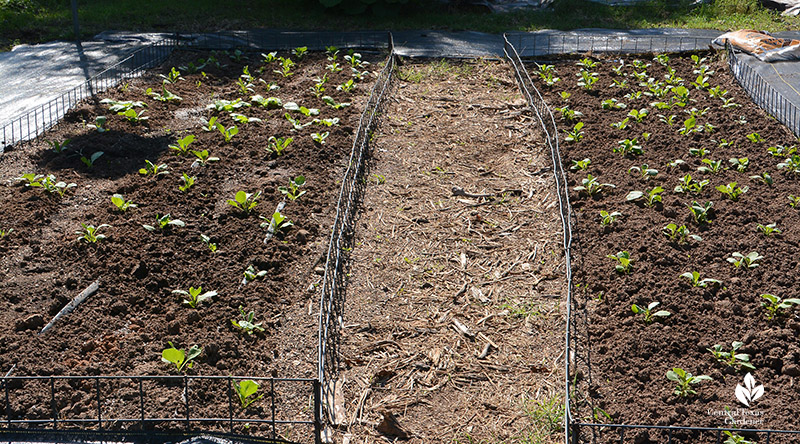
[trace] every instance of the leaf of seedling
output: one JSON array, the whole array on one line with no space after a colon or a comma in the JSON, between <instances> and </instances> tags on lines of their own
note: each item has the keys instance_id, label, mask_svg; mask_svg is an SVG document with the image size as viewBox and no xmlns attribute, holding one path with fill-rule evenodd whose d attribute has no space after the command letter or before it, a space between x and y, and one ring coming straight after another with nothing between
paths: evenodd
<instances>
[{"instance_id":1,"label":"leaf of seedling","mask_svg":"<svg viewBox=\"0 0 800 444\"><path fill-rule=\"evenodd\" d=\"M278 187L278 191L283 194L293 202L307 192L304 190L299 192L299 188L304 185L306 181L304 176L300 175L290 181L288 186L282 186Z\"/></svg>"},{"instance_id":2,"label":"leaf of seedling","mask_svg":"<svg viewBox=\"0 0 800 444\"><path fill-rule=\"evenodd\" d=\"M633 261L631 260L629 252L625 251L621 251L614 255L609 254L606 257L614 260L618 263L615 265L615 268L618 273L629 274L632 270L632 265Z\"/></svg>"},{"instance_id":3,"label":"leaf of seedling","mask_svg":"<svg viewBox=\"0 0 800 444\"><path fill-rule=\"evenodd\" d=\"M767 320L773 320L778 316L782 315L784 310L796 305L800 305L800 299L794 298L781 299L780 297L770 294L761 294L761 297L766 300L762 305L765 310L765 316Z\"/></svg>"},{"instance_id":4,"label":"leaf of seedling","mask_svg":"<svg viewBox=\"0 0 800 444\"><path fill-rule=\"evenodd\" d=\"M276 211L270 219L262 216L258 216L266 222L260 224L260 228L266 228L270 231L275 232L283 230L287 230L294 226L293 222L289 220L278 211Z\"/></svg>"},{"instance_id":5,"label":"leaf of seedling","mask_svg":"<svg viewBox=\"0 0 800 444\"><path fill-rule=\"evenodd\" d=\"M736 182L731 182L730 184L717 186L716 189L719 191L729 199L733 201L737 201L740 195L748 191L749 187L738 187Z\"/></svg>"},{"instance_id":6,"label":"leaf of seedling","mask_svg":"<svg viewBox=\"0 0 800 444\"><path fill-rule=\"evenodd\" d=\"M586 158L582 160L572 160L572 166L569 168L572 170L587 170L590 164L591 164L591 160L588 158Z\"/></svg>"},{"instance_id":7,"label":"leaf of seedling","mask_svg":"<svg viewBox=\"0 0 800 444\"><path fill-rule=\"evenodd\" d=\"M202 352L202 348L194 345L187 351L175 348L172 342L168 342L170 347L162 351L162 361L173 364L178 371L182 371L186 368L193 368L193 360L199 356Z\"/></svg>"},{"instance_id":8,"label":"leaf of seedling","mask_svg":"<svg viewBox=\"0 0 800 444\"><path fill-rule=\"evenodd\" d=\"M242 320L236 320L232 319L231 322L233 326L250 335L264 332L266 330L262 327L262 323L255 323L254 321L255 311L245 312L242 306L240 304L239 309Z\"/></svg>"},{"instance_id":9,"label":"leaf of seedling","mask_svg":"<svg viewBox=\"0 0 800 444\"><path fill-rule=\"evenodd\" d=\"M350 106L351 104L350 102L346 102L336 103L334 99L330 96L323 96L322 99L323 102L337 110Z\"/></svg>"},{"instance_id":10,"label":"leaf of seedling","mask_svg":"<svg viewBox=\"0 0 800 444\"><path fill-rule=\"evenodd\" d=\"M572 188L580 193L585 193L591 196L601 192L605 188L615 188L615 185L607 183L600 183L597 181L597 177L592 176L591 174L587 174L586 178L582 180L582 185Z\"/></svg>"},{"instance_id":11,"label":"leaf of seedling","mask_svg":"<svg viewBox=\"0 0 800 444\"><path fill-rule=\"evenodd\" d=\"M665 318L671 315L671 313L665 310L653 311L661 302L652 302L646 306L648 307L643 307L633 304L631 308L634 314L642 314L645 324L650 324L655 320L654 317L661 318Z\"/></svg>"},{"instance_id":12,"label":"leaf of seedling","mask_svg":"<svg viewBox=\"0 0 800 444\"><path fill-rule=\"evenodd\" d=\"M135 208L138 206L130 201L126 201L123 195L119 194L114 194L111 199L112 203L122 212L126 211L129 208Z\"/></svg>"},{"instance_id":13,"label":"leaf of seedling","mask_svg":"<svg viewBox=\"0 0 800 444\"><path fill-rule=\"evenodd\" d=\"M47 142L51 147L52 151L57 154L62 153L68 148L68 144L70 143L70 139L65 139L63 142L53 141L48 140Z\"/></svg>"},{"instance_id":14,"label":"leaf of seedling","mask_svg":"<svg viewBox=\"0 0 800 444\"><path fill-rule=\"evenodd\" d=\"M243 191L238 191L235 195L233 200L229 200L226 202L230 205L235 207L241 211L245 214L249 214L257 205L258 203L257 201L261 194L261 192L259 191L255 193L247 193Z\"/></svg>"},{"instance_id":15,"label":"leaf of seedling","mask_svg":"<svg viewBox=\"0 0 800 444\"><path fill-rule=\"evenodd\" d=\"M776 223L771 223L773 224L762 225L764 224L758 224L757 226L757 230L761 232L766 236L768 237L774 234L779 234L783 231L778 228L777 227Z\"/></svg>"},{"instance_id":16,"label":"leaf of seedling","mask_svg":"<svg viewBox=\"0 0 800 444\"><path fill-rule=\"evenodd\" d=\"M757 252L753 251L746 255L746 256L738 252L732 253L732 257L727 258L727 261L732 264L737 268L741 268L743 265L745 270L758 267L759 265L758 261L764 257L760 256Z\"/></svg>"},{"instance_id":17,"label":"leaf of seedling","mask_svg":"<svg viewBox=\"0 0 800 444\"><path fill-rule=\"evenodd\" d=\"M168 228L172 226L180 227L184 227L185 223L178 219L172 219L170 214L166 214L162 216L156 213L156 218L157 224L154 226L143 224L144 228L149 231L154 231L157 229L162 230Z\"/></svg>"},{"instance_id":18,"label":"leaf of seedling","mask_svg":"<svg viewBox=\"0 0 800 444\"><path fill-rule=\"evenodd\" d=\"M275 136L271 136L268 140L268 144L267 149L268 152L274 152L278 156L282 155L284 150L292 143L293 139L292 137L282 138L283 137L276 138Z\"/></svg>"},{"instance_id":19,"label":"leaf of seedling","mask_svg":"<svg viewBox=\"0 0 800 444\"><path fill-rule=\"evenodd\" d=\"M43 187L42 180L46 177L43 175L39 175L32 173L27 173L15 179L15 180L23 182L26 187Z\"/></svg>"},{"instance_id":20,"label":"leaf of seedling","mask_svg":"<svg viewBox=\"0 0 800 444\"><path fill-rule=\"evenodd\" d=\"M74 183L67 183L62 181L58 181L54 175L51 174L44 177L40 180L39 185L52 195L53 194L58 194L59 197L63 198L65 194L68 189L78 186ZM35 184L30 186L36 186Z\"/></svg>"},{"instance_id":21,"label":"leaf of seedling","mask_svg":"<svg viewBox=\"0 0 800 444\"><path fill-rule=\"evenodd\" d=\"M283 105L281 99L274 97L265 98L260 95L251 96L251 102L254 102L260 106L267 109L274 109L281 108Z\"/></svg>"},{"instance_id":22,"label":"leaf of seedling","mask_svg":"<svg viewBox=\"0 0 800 444\"><path fill-rule=\"evenodd\" d=\"M200 151L194 150L190 150L191 154L193 154L197 159L194 163L201 166L206 166L210 162L216 162L221 159L217 157L211 157L209 151L204 149Z\"/></svg>"},{"instance_id":23,"label":"leaf of seedling","mask_svg":"<svg viewBox=\"0 0 800 444\"><path fill-rule=\"evenodd\" d=\"M689 279L693 287L706 288L710 286L713 287L717 287L721 286L721 281L715 279L707 278L701 280L698 271L694 271L692 272L685 272L679 276Z\"/></svg>"},{"instance_id":24,"label":"leaf of seedling","mask_svg":"<svg viewBox=\"0 0 800 444\"><path fill-rule=\"evenodd\" d=\"M700 161L706 165L696 168L700 172L707 173L716 174L723 170L724 170L721 159L715 161L707 158Z\"/></svg>"},{"instance_id":25,"label":"leaf of seedling","mask_svg":"<svg viewBox=\"0 0 800 444\"><path fill-rule=\"evenodd\" d=\"M674 394L681 397L688 397L697 393L691 386L704 381L712 380L714 379L706 375L694 376L680 368L674 368L670 371L668 371L666 375L668 379L678 384L674 390Z\"/></svg>"},{"instance_id":26,"label":"leaf of seedling","mask_svg":"<svg viewBox=\"0 0 800 444\"><path fill-rule=\"evenodd\" d=\"M217 250L217 244L212 242L210 237L204 234L200 234L200 237L203 242L209 249L214 254Z\"/></svg>"},{"instance_id":27,"label":"leaf of seedling","mask_svg":"<svg viewBox=\"0 0 800 444\"><path fill-rule=\"evenodd\" d=\"M203 130L204 131L208 132L212 131L217 128L216 127L218 118L219 117L213 116L207 121L203 119L202 119L204 123Z\"/></svg>"},{"instance_id":28,"label":"leaf of seedling","mask_svg":"<svg viewBox=\"0 0 800 444\"><path fill-rule=\"evenodd\" d=\"M660 194L665 190L658 185L650 190L644 192L640 191L630 191L626 197L626 200L630 201L637 200L643 197L645 198L645 205L649 207L653 207L657 202L662 202L662 198Z\"/></svg>"},{"instance_id":29,"label":"leaf of seedling","mask_svg":"<svg viewBox=\"0 0 800 444\"><path fill-rule=\"evenodd\" d=\"M244 285L257 279L264 278L269 273L265 270L257 270L253 265L249 265L247 269L244 272L244 277L242 283Z\"/></svg>"},{"instance_id":30,"label":"leaf of seedling","mask_svg":"<svg viewBox=\"0 0 800 444\"><path fill-rule=\"evenodd\" d=\"M107 224L102 224L96 227L92 225L81 223L82 229L74 232L80 236L76 240L83 241L90 243L97 243L98 241L106 239L106 236L97 232L103 228L112 227Z\"/></svg>"},{"instance_id":31,"label":"leaf of seedling","mask_svg":"<svg viewBox=\"0 0 800 444\"><path fill-rule=\"evenodd\" d=\"M96 160L104 154L104 152L100 151L93 153L90 157L86 157L81 154L80 160L88 167L86 168L92 168Z\"/></svg>"},{"instance_id":32,"label":"leaf of seedling","mask_svg":"<svg viewBox=\"0 0 800 444\"><path fill-rule=\"evenodd\" d=\"M615 211L610 213L601 209L600 213L601 219L601 225L605 227L612 224L617 221L618 218L623 216L621 212Z\"/></svg>"},{"instance_id":33,"label":"leaf of seedling","mask_svg":"<svg viewBox=\"0 0 800 444\"><path fill-rule=\"evenodd\" d=\"M190 286L189 291L179 290L173 290L172 293L182 295L187 297L181 301L182 303L187 305L192 308L196 308L203 302L210 299L218 294L216 291L209 291L202 294L202 286L198 286L197 288L191 287Z\"/></svg>"},{"instance_id":34,"label":"leaf of seedling","mask_svg":"<svg viewBox=\"0 0 800 444\"><path fill-rule=\"evenodd\" d=\"M330 133L329 132L326 132L322 133L312 133L311 136L313 141L321 145L325 144L325 140L326 140Z\"/></svg>"},{"instance_id":35,"label":"leaf of seedling","mask_svg":"<svg viewBox=\"0 0 800 444\"><path fill-rule=\"evenodd\" d=\"M145 162L145 167L140 169L139 172L142 175L151 175L156 178L160 177L158 176L169 174L169 171L167 171L167 164L161 164L157 165L146 159Z\"/></svg>"},{"instance_id":36,"label":"leaf of seedling","mask_svg":"<svg viewBox=\"0 0 800 444\"><path fill-rule=\"evenodd\" d=\"M328 119L315 119L311 122L314 124L329 127L335 126L339 124L339 118L332 118Z\"/></svg>"},{"instance_id":37,"label":"leaf of seedling","mask_svg":"<svg viewBox=\"0 0 800 444\"><path fill-rule=\"evenodd\" d=\"M196 136L192 135L187 135L187 136L176 141L177 145L172 144L168 145L168 149L169 148L176 151L176 155L184 155L188 153L189 149L189 145L194 142Z\"/></svg>"},{"instance_id":38,"label":"leaf of seedling","mask_svg":"<svg viewBox=\"0 0 800 444\"><path fill-rule=\"evenodd\" d=\"M243 380L236 384L235 387L236 392L240 401L241 408L245 409L253 403L263 397L264 393L254 398L249 398L256 394L259 388L259 384L252 380Z\"/></svg>"},{"instance_id":39,"label":"leaf of seedling","mask_svg":"<svg viewBox=\"0 0 800 444\"><path fill-rule=\"evenodd\" d=\"M301 124L299 120L295 119L287 112L284 116L288 122L289 121L292 125L294 130L299 130L304 128L312 124L312 122L302 123Z\"/></svg>"},{"instance_id":40,"label":"leaf of seedling","mask_svg":"<svg viewBox=\"0 0 800 444\"><path fill-rule=\"evenodd\" d=\"M226 128L220 123L217 123L216 126L218 130L222 135L224 137L225 143L229 143L234 136L238 134L239 130L237 126L234 126Z\"/></svg>"},{"instance_id":41,"label":"leaf of seedling","mask_svg":"<svg viewBox=\"0 0 800 444\"><path fill-rule=\"evenodd\" d=\"M662 228L662 233L671 241L676 242L679 244L685 244L688 239L692 239L696 241L702 241L702 237L695 235L691 234L685 225L678 226L673 223L671 223Z\"/></svg>"}]
</instances>

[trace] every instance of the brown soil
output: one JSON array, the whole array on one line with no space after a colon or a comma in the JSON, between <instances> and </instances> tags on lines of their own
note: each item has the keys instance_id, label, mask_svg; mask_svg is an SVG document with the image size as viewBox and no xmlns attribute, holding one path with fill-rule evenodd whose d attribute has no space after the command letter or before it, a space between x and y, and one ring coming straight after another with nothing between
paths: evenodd
<instances>
[{"instance_id":1,"label":"brown soil","mask_svg":"<svg viewBox=\"0 0 800 444\"><path fill-rule=\"evenodd\" d=\"M563 409L562 382L563 280L564 270L550 160L506 64L480 61L461 63L433 62L404 65L375 141L363 211L358 222L345 313L342 352L346 416L342 432L352 442L382 442L408 433L409 442L559 442ZM400 429L387 428L387 416L394 417Z\"/></svg>"},{"instance_id":2,"label":"brown soil","mask_svg":"<svg viewBox=\"0 0 800 444\"><path fill-rule=\"evenodd\" d=\"M166 87L184 100L164 104L144 95L145 88L161 89L158 74L209 54L182 52L154 72L100 95L118 100L142 100L147 103L146 122L135 126L97 102L87 102L70 112L59 126L42 137L46 140L72 139L67 154L54 154L44 141L23 145L0 156L0 228L15 230L0 241L0 374L15 366L13 375L164 375L177 373L159 358L170 340L180 349L199 344L204 351L188 374L315 377L317 318L311 307L316 299L312 285L320 280L315 270L324 259L340 179L352 145L351 138L374 76L369 76L351 93L335 90L350 77L350 69L328 75L326 95L354 105L337 111L309 92L311 87L326 71L324 54L307 55L293 70L296 74L286 79L273 72L278 61L259 72L263 58L254 54L237 61L221 53L216 56L226 67L206 66L204 75L183 73L185 79ZM202 132L200 119L216 115L227 128L235 124L228 114L205 109L214 99L250 98L239 93L235 82L247 64L255 77L281 85L279 90L267 91L265 83L254 81L254 93L320 109L319 118L339 117L340 125L327 128L314 124L296 132L284 117L285 109L241 108L238 112L262 121L239 125L240 132L227 145L218 131ZM302 173L307 179L305 196L287 203L283 213L295 226L266 242L260 216L270 217L283 196L277 189ZM38 397L48 384L20 383L12 391L11 418L49 418L49 397ZM196 387L198 402L192 416L227 417L227 385ZM93 384L76 384L72 399L58 399L56 407L63 418L94 417ZM27 188L14 179L25 173L54 174L60 180L78 184L61 199L38 188ZM179 392L149 388L149 417L183 416ZM174 155L167 145L188 134L198 137L191 149L206 149L221 161L195 168L190 157ZM43 335L37 333L66 303L96 279L100 289ZM105 405L104 417L138 417L137 402L130 401L127 392L136 390L122 384L103 386L109 398L115 390L131 403ZM283 419L310 417L306 404L311 387L288 384L276 392L307 393L280 410ZM171 291L195 286L220 293L198 309L188 308ZM232 326L231 319L240 319L238 307L254 311L266 334L247 336ZM239 190L263 193L254 212L246 216L227 203ZM100 232L109 238L93 245L75 239L82 223L112 225ZM155 215L168 213L187 225L149 232L142 225L155 225ZM271 135L295 138L282 157L265 151ZM167 166L171 174L156 178L139 175L146 159ZM110 202L113 193L120 193L139 206L120 213ZM250 265L267 272L266 276L242 286L243 272ZM101 133L85 126L101 114L108 116L107 132ZM89 154L103 152L92 169L86 168L75 153ZM195 186L185 193L178 190L183 172L197 177ZM312 141L311 132L331 131L323 146ZM242 415L261 415L270 408L264 401ZM219 247L215 254L199 238L207 234ZM295 112L303 123L312 120Z\"/></svg>"},{"instance_id":3,"label":"brown soil","mask_svg":"<svg viewBox=\"0 0 800 444\"><path fill-rule=\"evenodd\" d=\"M575 400L576 420L636 424L730 427L724 415L715 416L708 411L724 412L725 407L759 413L756 424L739 424L744 428L799 429L800 394L795 378L800 376L800 349L794 339L800 327L796 312L791 310L771 322L766 319L760 295L768 292L783 298L797 298L798 262L794 254L800 241L800 214L788 205L788 195L798 195L798 179L775 166L784 159L772 156L766 148L797 143L788 130L755 106L728 73L726 64L713 54L700 54L713 59L710 86L721 86L740 107L722 108L723 101L691 86L693 64L687 56L672 56L669 63L684 80L692 101L686 108L709 109L697 122L714 124L714 133L677 134L687 116L680 107L658 112L649 105L657 98L626 99L624 94L643 89L632 78L631 58L626 58L629 89L609 87L617 77L610 70L620 61L603 59L595 70L601 75L593 92L576 86L578 68L573 60L555 64L561 81L552 88L534 80L552 107L565 105L584 114L584 140L571 144L564 141L565 131L573 126L558 118L564 163L590 157L591 165L587 171L569 171L568 178L575 217L576 295L578 315L589 320L576 332L590 344L590 352L579 350L591 361L590 374L583 367L576 376L590 398ZM767 392L748 408L738 403L734 393L746 373L717 362L707 349L719 343L729 350L733 341L745 342L740 352L749 354L756 370L751 373ZM664 375L676 366L696 375L709 375L714 379L695 386L698 395L684 398L673 395L675 384ZM689 155L691 148L707 148L706 157L731 168L728 158L749 157L749 165L743 173L730 168L716 174L700 172L701 158ZM640 137L644 131L652 133L641 156L621 155L612 151L620 139ZM681 245L670 241L660 232L669 222L685 226L704 240ZM664 187L663 201L651 208L625 199L630 190L649 190L656 186ZM632 304L643 306L656 301L672 315L647 325L631 309ZM707 179L711 182L699 195L672 192L679 178L688 173L698 180ZM592 198L573 190L589 172L602 183L616 184ZM713 220L707 224L694 223L687 207L693 202L713 201ZM756 269L736 268L725 260L735 251L747 255L754 250L764 257ZM693 288L680 274L693 271L722 282L721 289ZM648 108L650 115L641 123L631 123L626 131L610 127L634 109ZM627 250L634 261L631 274L618 273L608 255ZM736 201L727 200L714 187L734 182L750 188ZM599 211L621 211L621 219L609 227L601 227ZM660 172L647 181L628 170L646 164ZM666 69L648 57L650 78L665 79ZM624 110L603 110L600 103L612 97L628 105ZM775 223L783 232L769 237L756 230L757 225ZM637 442L656 442L664 436L655 432L636 432ZM749 177L767 172L774 180L772 187ZM658 120L658 114L677 115L673 128ZM756 131L765 141L755 144L745 137ZM677 158L686 161L682 167L670 168L666 165ZM562 90L573 94L565 103L558 94ZM619 432L606 430L605 436L619 440ZM718 145L723 139L733 143L725 148Z\"/></svg>"}]
</instances>

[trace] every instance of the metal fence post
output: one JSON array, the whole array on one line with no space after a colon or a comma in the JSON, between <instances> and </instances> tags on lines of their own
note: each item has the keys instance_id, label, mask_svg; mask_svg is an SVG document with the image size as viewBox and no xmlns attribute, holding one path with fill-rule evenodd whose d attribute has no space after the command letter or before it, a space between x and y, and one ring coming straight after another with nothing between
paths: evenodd
<instances>
[{"instance_id":1,"label":"metal fence post","mask_svg":"<svg viewBox=\"0 0 800 444\"><path fill-rule=\"evenodd\" d=\"M315 444L322 444L322 433L323 429L322 416L322 404L321 400L322 396L322 385L319 379L314 379L313 383L314 403L314 430Z\"/></svg>"}]
</instances>

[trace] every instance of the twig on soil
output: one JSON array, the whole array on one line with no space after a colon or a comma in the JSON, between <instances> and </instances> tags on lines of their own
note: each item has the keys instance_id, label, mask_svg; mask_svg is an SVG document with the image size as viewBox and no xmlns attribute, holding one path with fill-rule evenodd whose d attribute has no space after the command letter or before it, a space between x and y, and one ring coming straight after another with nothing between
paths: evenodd
<instances>
[{"instance_id":1,"label":"twig on soil","mask_svg":"<svg viewBox=\"0 0 800 444\"><path fill-rule=\"evenodd\" d=\"M98 290L99 286L99 280L96 280L86 288L77 296L57 313L47 325L45 325L39 333L39 335L43 334L53 327L56 321L73 310L84 300Z\"/></svg>"},{"instance_id":2,"label":"twig on soil","mask_svg":"<svg viewBox=\"0 0 800 444\"><path fill-rule=\"evenodd\" d=\"M455 325L456 331L471 339L475 338L474 332L473 334L468 327L455 318L453 318L451 322Z\"/></svg>"}]
</instances>

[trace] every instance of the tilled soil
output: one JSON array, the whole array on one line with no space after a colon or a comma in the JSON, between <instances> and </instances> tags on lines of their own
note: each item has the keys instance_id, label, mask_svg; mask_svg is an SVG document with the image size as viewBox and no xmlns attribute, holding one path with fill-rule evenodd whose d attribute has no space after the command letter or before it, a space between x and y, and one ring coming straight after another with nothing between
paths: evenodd
<instances>
[{"instance_id":1,"label":"tilled soil","mask_svg":"<svg viewBox=\"0 0 800 444\"><path fill-rule=\"evenodd\" d=\"M559 442L563 417L562 379L564 267L551 161L506 64L479 60L471 63L422 62L403 65L375 140L362 213L358 221L345 313L342 351L345 413L341 432L352 442L381 442L405 437L411 442Z\"/></svg>"},{"instance_id":2,"label":"tilled soil","mask_svg":"<svg viewBox=\"0 0 800 444\"><path fill-rule=\"evenodd\" d=\"M368 74L351 93L335 88L352 77L350 69L339 54L342 72L330 73L324 53L307 55L301 61L287 53L297 63L290 78L275 73L279 60L266 65L259 54L214 54L221 66L210 63L199 73L182 72L183 79L165 87L183 100L162 103L145 94L147 87L161 93L162 74L168 74L171 68L209 57L208 53L178 52L158 70L106 92L70 112L61 124L38 141L7 151L0 159L0 229L14 231L0 240L0 373L13 368L13 375L165 375L180 374L160 357L170 341L179 349L199 345L204 350L187 374L310 377L315 376L317 316L312 310L314 284L320 280L314 268L323 265L338 187L352 144L352 137L374 77ZM314 123L296 131L284 116L287 111L256 106L238 108L233 111L261 121L235 123L229 113L205 108L216 100L248 99L256 94L321 110L316 118L339 118L339 124L329 128ZM51 414L47 383L15 383L9 412L12 418L48 418ZM54 405L61 418L83 418L95 416L94 382L77 383ZM228 417L227 384L199 382L191 416ZM302 174L306 179L302 198L287 201L281 213L295 224L267 241L262 216L269 220L284 196L276 189ZM103 417L138 417L138 387L111 383L102 389L111 401L104 405ZM185 414L180 393L157 385L148 387L148 417L180 417ZM102 98L145 101L148 120L133 125L98 102ZM288 383L275 392L300 394L278 411L283 419L312 416L307 404L312 388ZM26 173L53 174L58 180L77 184L61 198L15 180ZM178 156L167 146L190 133L197 137L190 149L208 151L220 160L201 167L193 163L194 155ZM100 289L44 334L38 332L63 306L96 280ZM173 291L199 287L219 294L196 309L187 307ZM239 191L262 193L254 210L247 215L227 203ZM247 335L235 328L230 320L241 320L240 306L264 326L264 334ZM336 110L311 92L312 85L327 72L326 95L353 105ZM226 128L238 125L239 131L227 144L218 131L202 131L203 120L216 116ZM76 240L82 224L110 224L99 232L108 237L94 244ZM281 157L266 150L270 136L294 138ZM148 232L142 225L156 225L156 214L181 220L186 224ZM165 165L170 174L155 177L140 175L146 160ZM139 206L121 213L110 202L115 192ZM236 84L247 65L253 77L251 91L240 91ZM45 140L60 141L71 139L67 153L55 154ZM101 133L90 126L98 115L108 115L107 131ZM242 279L249 265L266 274L246 284ZM262 415L270 409L266 399L241 415ZM196 177L196 185L184 192L179 190L183 173ZM93 167L88 169L79 158L103 151ZM311 133L331 132L323 144L312 141ZM200 239L202 233L218 246L215 253ZM304 124L315 118L291 113ZM267 89L270 81L281 88Z\"/></svg>"},{"instance_id":3,"label":"tilled soil","mask_svg":"<svg viewBox=\"0 0 800 444\"><path fill-rule=\"evenodd\" d=\"M796 279L799 264L794 254L800 241L800 216L788 198L799 193L797 175L776 166L787 158L768 153L768 147L796 145L793 135L749 100L717 54L703 53L714 72L708 83L728 91L724 97L741 106L723 107L724 101L689 84L697 78L690 56L672 55L668 63L684 81L691 100L686 106L657 111L650 103L671 100L645 95L637 99L624 97L635 90L649 91L633 78L633 57L625 57L624 76L612 72L622 61L604 57L596 69L600 79L590 92L577 85L579 67L573 59L554 64L561 81L548 88L538 76L535 81L552 108L567 106L583 114L583 139L573 144L565 140L566 132L574 127L556 112L565 166L575 160L592 159L587 171L569 170L568 179L575 218L576 293L581 341L590 344L577 350L582 360L591 362L572 377L587 390L575 396L576 420L636 424L731 427L731 417L743 428L797 430L800 395L795 379L800 375L800 350L795 339L800 326L796 310L786 309L772 321L767 319L761 295L767 293L786 299L799 297ZM718 362L708 350L718 343L729 352L733 341L744 342L738 353L749 354L756 383L765 387L764 395L747 406L736 400L735 391L748 370ZM667 371L677 367L695 375L708 375L714 379L694 385L697 395L684 397L673 394L676 384L666 378ZM703 238L682 244L668 239L661 231L669 223L686 226L690 232ZM710 122L715 130L679 134L691 108L708 111L696 120L699 126ZM626 197L631 190L649 191L658 186L663 188L662 200L649 207L641 200L629 202ZM659 301L657 309L672 313L649 324L631 310L632 305L646 306ZM744 255L754 251L763 257L755 268L735 267L726 260L736 251ZM614 184L591 197L574 189L589 174L598 178L597 183ZM710 182L698 193L673 191L685 174ZM714 202L708 224L693 220L688 207L693 203ZM614 153L620 140L637 137L644 151L641 155ZM630 274L615 271L615 261L606 257L626 250L633 261ZM644 109L651 113L639 124L631 117L626 131L610 126L624 119L632 109ZM721 286L695 287L680 274L697 271L700 277L720 280ZM647 77L663 81L670 73L651 57L639 57L649 64ZM715 187L731 183L750 188L735 201L726 198ZM636 442L660 442L666 435L654 432L635 431ZM623 213L615 223L602 227L600 211ZM616 110L602 110L601 102L612 97L628 107ZM704 159L722 162L718 173L700 171ZM781 232L767 237L756 226L775 223ZM728 159L747 157L750 163L742 173ZM659 172L647 180L638 171L649 168ZM606 439L619 439L619 431L605 430ZM614 87L614 80L628 80L628 89ZM767 185L758 176L767 173L775 183ZM691 155L689 149L707 149L703 156ZM675 114L674 127L664 121ZM572 94L565 101L560 94L562 90ZM750 141L754 132L764 141ZM652 133L646 142L641 136L644 132ZM669 167L678 158L685 163ZM780 442L774 434L769 442ZM532 78L538 69L531 66ZM715 436L703 436L712 442Z\"/></svg>"}]
</instances>

